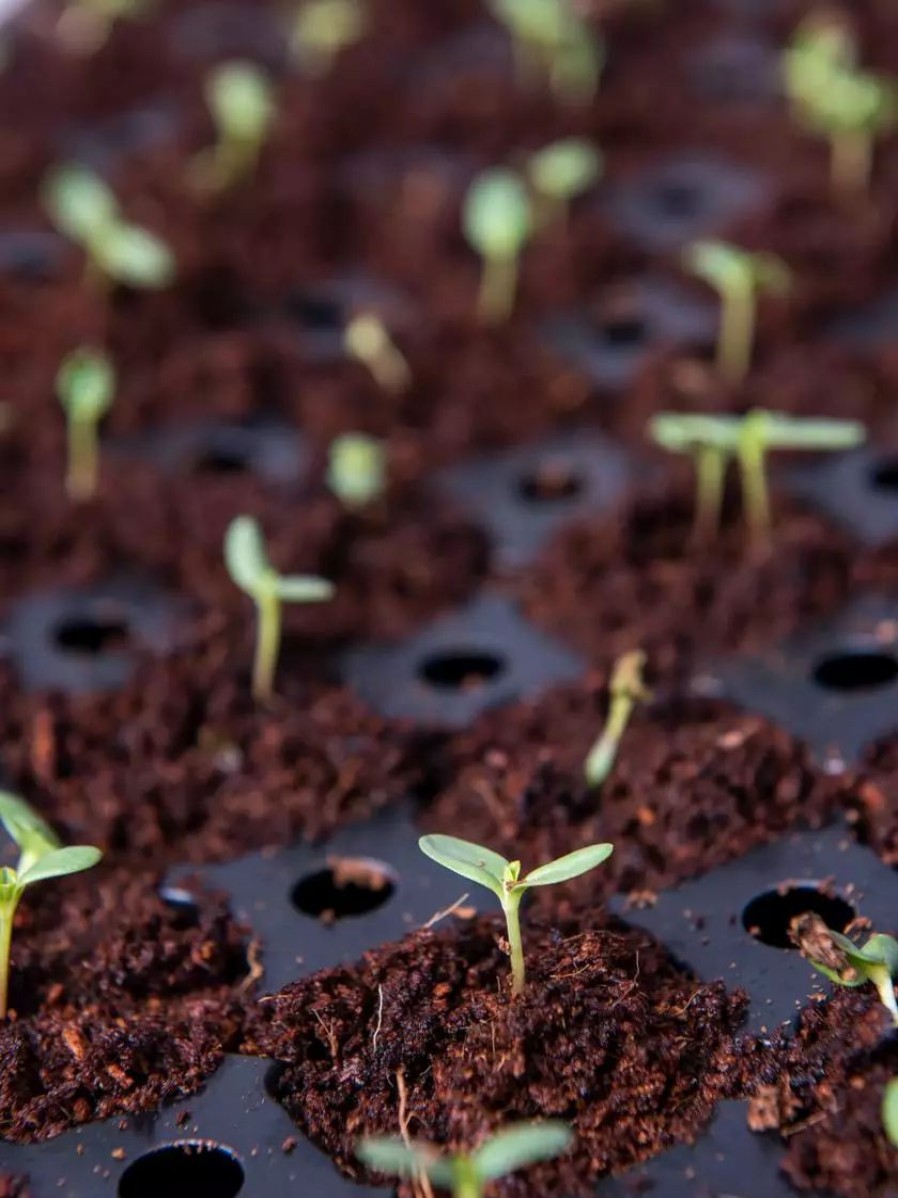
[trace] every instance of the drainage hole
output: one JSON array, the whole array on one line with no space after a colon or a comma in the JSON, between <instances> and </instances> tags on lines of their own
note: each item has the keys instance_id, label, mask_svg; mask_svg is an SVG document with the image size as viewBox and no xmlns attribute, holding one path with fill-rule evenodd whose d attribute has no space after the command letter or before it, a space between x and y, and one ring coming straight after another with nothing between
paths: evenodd
<instances>
[{"instance_id":1,"label":"drainage hole","mask_svg":"<svg viewBox=\"0 0 898 1198\"><path fill-rule=\"evenodd\" d=\"M883 459L873 467L870 473L870 481L873 488L893 491L898 490L898 458L892 457Z\"/></svg>"},{"instance_id":2,"label":"drainage hole","mask_svg":"<svg viewBox=\"0 0 898 1198\"><path fill-rule=\"evenodd\" d=\"M687 183L671 182L660 185L657 191L657 204L664 214L672 218L681 218L691 216L701 208L701 193L695 186Z\"/></svg>"},{"instance_id":3,"label":"drainage hole","mask_svg":"<svg viewBox=\"0 0 898 1198\"><path fill-rule=\"evenodd\" d=\"M118 1188L118 1198L157 1198L161 1193L167 1198L235 1198L244 1185L244 1170L237 1156L229 1148L207 1141L183 1141L170 1144L146 1153L134 1160L122 1174Z\"/></svg>"},{"instance_id":4,"label":"drainage hole","mask_svg":"<svg viewBox=\"0 0 898 1198\"><path fill-rule=\"evenodd\" d=\"M643 317L637 314L610 315L600 321L600 331L605 342L615 348L624 349L637 346L645 340L647 333L646 323Z\"/></svg>"},{"instance_id":5,"label":"drainage hole","mask_svg":"<svg viewBox=\"0 0 898 1198\"><path fill-rule=\"evenodd\" d=\"M437 688L456 690L472 690L483 686L495 679L505 666L504 660L495 654L474 650L446 651L434 654L426 658L419 667L419 675L423 681Z\"/></svg>"},{"instance_id":6,"label":"drainage hole","mask_svg":"<svg viewBox=\"0 0 898 1198\"><path fill-rule=\"evenodd\" d=\"M873 690L890 684L898 678L898 659L887 653L871 649L839 652L830 655L819 661L814 670L813 677L816 683L825 689L842 692Z\"/></svg>"},{"instance_id":7,"label":"drainage hole","mask_svg":"<svg viewBox=\"0 0 898 1198\"><path fill-rule=\"evenodd\" d=\"M74 617L60 621L56 626L53 634L56 645L63 651L86 656L97 656L123 649L129 644L129 631L127 622L123 619L98 616Z\"/></svg>"},{"instance_id":8,"label":"drainage hole","mask_svg":"<svg viewBox=\"0 0 898 1198\"><path fill-rule=\"evenodd\" d=\"M234 474L244 472L248 469L248 459L246 454L239 450L231 450L211 447L200 452L195 458L193 464L194 470L201 473L220 474Z\"/></svg>"},{"instance_id":9,"label":"drainage hole","mask_svg":"<svg viewBox=\"0 0 898 1198\"><path fill-rule=\"evenodd\" d=\"M326 868L304 876L296 883L291 893L291 901L296 909L327 924L331 924L341 919L362 916L377 910L388 902L396 890L396 876L386 865L371 858L330 858Z\"/></svg>"},{"instance_id":10,"label":"drainage hole","mask_svg":"<svg viewBox=\"0 0 898 1198\"><path fill-rule=\"evenodd\" d=\"M584 481L578 472L567 462L562 459L547 459L531 471L523 475L519 482L519 493L526 502L541 503L549 503L574 499L581 495L584 489Z\"/></svg>"},{"instance_id":11,"label":"drainage hole","mask_svg":"<svg viewBox=\"0 0 898 1198\"><path fill-rule=\"evenodd\" d=\"M159 890L159 897L172 914L174 926L180 930L185 930L199 925L199 906L195 897L190 891L178 886L162 886Z\"/></svg>"},{"instance_id":12,"label":"drainage hole","mask_svg":"<svg viewBox=\"0 0 898 1198\"><path fill-rule=\"evenodd\" d=\"M843 932L856 917L856 912L850 904L840 897L827 894L811 883L770 890L758 895L747 904L742 913L743 927L756 939L767 945L783 949L795 948L789 934L790 925L796 917L807 914L816 914L832 931Z\"/></svg>"},{"instance_id":13,"label":"drainage hole","mask_svg":"<svg viewBox=\"0 0 898 1198\"><path fill-rule=\"evenodd\" d=\"M291 318L305 328L313 332L324 332L343 329L345 322L344 306L336 300L307 293L295 292L287 299L287 310Z\"/></svg>"}]
</instances>

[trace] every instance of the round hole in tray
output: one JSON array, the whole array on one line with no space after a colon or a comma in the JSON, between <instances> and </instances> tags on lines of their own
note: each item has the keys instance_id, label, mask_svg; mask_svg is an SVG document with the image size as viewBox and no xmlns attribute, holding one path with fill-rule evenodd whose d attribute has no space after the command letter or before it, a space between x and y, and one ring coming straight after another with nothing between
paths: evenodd
<instances>
[{"instance_id":1,"label":"round hole in tray","mask_svg":"<svg viewBox=\"0 0 898 1198\"><path fill-rule=\"evenodd\" d=\"M172 913L176 925L180 928L196 927L199 922L199 905L194 895L187 889L177 886L162 886L159 890L159 897Z\"/></svg>"},{"instance_id":2,"label":"round hole in tray","mask_svg":"<svg viewBox=\"0 0 898 1198\"><path fill-rule=\"evenodd\" d=\"M742 916L743 927L756 939L769 946L789 950L795 947L789 935L790 924L798 915L817 914L831 930L843 932L857 914L850 904L839 896L826 893L813 883L791 885L766 891L758 895L745 906Z\"/></svg>"},{"instance_id":3,"label":"round hole in tray","mask_svg":"<svg viewBox=\"0 0 898 1198\"><path fill-rule=\"evenodd\" d=\"M584 482L578 471L562 457L548 457L534 468L523 475L519 482L519 490L523 499L530 503L550 503L578 498L584 488Z\"/></svg>"},{"instance_id":4,"label":"round hole in tray","mask_svg":"<svg viewBox=\"0 0 898 1198\"><path fill-rule=\"evenodd\" d=\"M112 615L99 614L93 615L76 616L61 619L54 628L53 637L58 648L65 652L87 656L95 656L120 650L126 647L129 641L129 630L127 621L123 618Z\"/></svg>"},{"instance_id":5,"label":"round hole in tray","mask_svg":"<svg viewBox=\"0 0 898 1198\"><path fill-rule=\"evenodd\" d=\"M244 1185L244 1170L237 1156L227 1147L208 1141L180 1141L154 1149L135 1159L124 1171L118 1184L118 1198L193 1198L235 1198Z\"/></svg>"},{"instance_id":6,"label":"round hole in tray","mask_svg":"<svg viewBox=\"0 0 898 1198\"><path fill-rule=\"evenodd\" d=\"M245 472L248 468L248 455L239 449L211 446L200 450L194 459L193 469L198 472L206 474L234 474Z\"/></svg>"},{"instance_id":7,"label":"round hole in tray","mask_svg":"<svg viewBox=\"0 0 898 1198\"><path fill-rule=\"evenodd\" d=\"M898 659L891 654L874 648L850 649L831 653L818 661L813 672L814 681L824 689L841 692L853 692L878 689L894 682L898 677Z\"/></svg>"},{"instance_id":8,"label":"round hole in tray","mask_svg":"<svg viewBox=\"0 0 898 1198\"><path fill-rule=\"evenodd\" d=\"M637 313L623 313L616 315L609 315L601 321L600 327L603 338L610 346L620 349L624 349L636 346L643 342L647 333L647 329L645 319Z\"/></svg>"},{"instance_id":9,"label":"round hole in tray","mask_svg":"<svg viewBox=\"0 0 898 1198\"><path fill-rule=\"evenodd\" d=\"M328 923L369 914L386 904L395 892L397 879L392 870L384 863L368 858L330 858L326 867L301 877L291 891L291 901L300 912Z\"/></svg>"},{"instance_id":10,"label":"round hole in tray","mask_svg":"<svg viewBox=\"0 0 898 1198\"><path fill-rule=\"evenodd\" d=\"M467 690L479 688L495 679L503 669L505 664L503 658L497 654L481 650L460 648L455 650L446 650L434 653L424 659L419 668L419 675L423 681L434 687L449 690Z\"/></svg>"},{"instance_id":11,"label":"round hole in tray","mask_svg":"<svg viewBox=\"0 0 898 1198\"><path fill-rule=\"evenodd\" d=\"M657 190L657 205L667 217L677 219L691 216L700 208L702 200L700 191L694 184L672 180L661 184Z\"/></svg>"},{"instance_id":12,"label":"round hole in tray","mask_svg":"<svg viewBox=\"0 0 898 1198\"><path fill-rule=\"evenodd\" d=\"M310 292L296 291L289 297L287 305L288 311L292 319L311 332L325 332L331 330L341 330L345 323L344 307L339 300L326 295Z\"/></svg>"},{"instance_id":13,"label":"round hole in tray","mask_svg":"<svg viewBox=\"0 0 898 1198\"><path fill-rule=\"evenodd\" d=\"M892 491L898 491L898 456L889 456L881 459L871 468L869 477L871 485L877 489Z\"/></svg>"}]
</instances>

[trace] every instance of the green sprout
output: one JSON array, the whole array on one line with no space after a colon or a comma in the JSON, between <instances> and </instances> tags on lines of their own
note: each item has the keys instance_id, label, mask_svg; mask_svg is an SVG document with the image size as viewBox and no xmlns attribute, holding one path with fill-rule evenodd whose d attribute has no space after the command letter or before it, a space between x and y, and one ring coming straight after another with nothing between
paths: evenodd
<instances>
[{"instance_id":1,"label":"green sprout","mask_svg":"<svg viewBox=\"0 0 898 1198\"><path fill-rule=\"evenodd\" d=\"M450 836L434 834L421 837L418 847L430 858L446 868L491 890L499 899L506 921L512 973L512 993L515 997L522 992L525 984L525 963L520 929L519 908L524 893L532 887L551 885L577 877L603 863L614 851L611 843L594 844L584 847L533 870L521 879L521 861L509 861L493 851L468 841Z\"/></svg>"},{"instance_id":2,"label":"green sprout","mask_svg":"<svg viewBox=\"0 0 898 1198\"><path fill-rule=\"evenodd\" d=\"M898 1148L898 1078L893 1078L886 1085L884 1091L881 1110L881 1116L886 1136L893 1147Z\"/></svg>"},{"instance_id":3,"label":"green sprout","mask_svg":"<svg viewBox=\"0 0 898 1198\"><path fill-rule=\"evenodd\" d=\"M688 454L694 459L696 474L696 500L693 532L697 540L705 540L719 532L725 472L730 459L738 461L746 519L752 537L760 544L767 544L771 525L770 508L765 458L770 450L836 451L854 448L864 441L866 433L862 424L852 421L793 417L756 408L743 416L691 414L664 412L653 417L649 426L650 434L657 444L671 452Z\"/></svg>"},{"instance_id":4,"label":"green sprout","mask_svg":"<svg viewBox=\"0 0 898 1198\"><path fill-rule=\"evenodd\" d=\"M256 171L261 153L275 116L276 109L272 86L265 74L251 62L233 61L216 66L206 79L204 89L207 106L215 126L216 143L194 157L191 167L193 181L204 192L222 192L252 177Z\"/></svg>"},{"instance_id":5,"label":"green sprout","mask_svg":"<svg viewBox=\"0 0 898 1198\"><path fill-rule=\"evenodd\" d=\"M869 983L875 986L881 1002L889 1013L893 1026L898 1027L898 1004L896 1000L895 983L898 978L898 942L893 937L883 934L872 934L863 947L857 945L846 936L830 929L826 929L831 951L827 952L827 961L818 960L809 955L809 963L819 972L836 984L854 989Z\"/></svg>"},{"instance_id":6,"label":"green sprout","mask_svg":"<svg viewBox=\"0 0 898 1198\"><path fill-rule=\"evenodd\" d=\"M156 289L166 287L175 276L175 262L171 251L161 239L142 227L122 220L117 199L112 191L98 175L84 167L69 165L52 169L42 187L43 204L52 222L59 232L81 247L86 255L86 277L102 287L114 282L134 288Z\"/></svg>"},{"instance_id":7,"label":"green sprout","mask_svg":"<svg viewBox=\"0 0 898 1198\"><path fill-rule=\"evenodd\" d=\"M360 40L366 32L369 21L368 11L362 0L306 0L300 6L294 19L291 37L291 49L296 58L309 74L320 77L329 71L336 57L342 50Z\"/></svg>"},{"instance_id":8,"label":"green sprout","mask_svg":"<svg viewBox=\"0 0 898 1198\"><path fill-rule=\"evenodd\" d=\"M464 199L463 222L465 235L470 245L483 259L483 268L478 303L479 316L485 323L501 323L509 317L514 305L518 281L520 255L532 231L533 215L526 188L518 175L504 168L494 168L479 175L470 186Z\"/></svg>"},{"instance_id":9,"label":"green sprout","mask_svg":"<svg viewBox=\"0 0 898 1198\"><path fill-rule=\"evenodd\" d=\"M226 533L224 548L226 566L234 583L255 601L258 625L252 682L252 691L255 698L262 701L273 694L274 680L281 639L282 602L305 603L326 601L334 595L333 583L315 576L281 576L269 563L261 530L256 520L243 514L232 521Z\"/></svg>"},{"instance_id":10,"label":"green sprout","mask_svg":"<svg viewBox=\"0 0 898 1198\"><path fill-rule=\"evenodd\" d=\"M69 875L91 868L103 857L100 848L84 845L63 847L52 828L22 799L8 792L0 791L0 823L21 851L16 867L0 866L0 1019L7 1015L11 944L14 916L19 902L27 887L36 882Z\"/></svg>"},{"instance_id":11,"label":"green sprout","mask_svg":"<svg viewBox=\"0 0 898 1198\"><path fill-rule=\"evenodd\" d=\"M344 331L343 340L345 349L349 356L360 362L369 370L376 382L383 390L393 394L399 394L408 388L411 382L411 372L407 361L393 341L384 322L375 313L360 313L350 319Z\"/></svg>"},{"instance_id":12,"label":"green sprout","mask_svg":"<svg viewBox=\"0 0 898 1198\"><path fill-rule=\"evenodd\" d=\"M622 736L637 703L651 701L652 695L643 683L643 673L646 657L640 649L623 654L615 663L610 682L610 703L608 715L604 729L587 756L584 772L587 783L592 787L600 787L606 780L613 766Z\"/></svg>"},{"instance_id":13,"label":"green sprout","mask_svg":"<svg viewBox=\"0 0 898 1198\"><path fill-rule=\"evenodd\" d=\"M424 1177L434 1185L451 1192L453 1198L483 1198L486 1185L524 1167L560 1156L570 1145L574 1135L567 1125L556 1119L512 1125L496 1132L471 1153L442 1154L435 1145L409 1142L390 1137L365 1137L357 1144L356 1155L363 1164L384 1174L413 1179Z\"/></svg>"},{"instance_id":14,"label":"green sprout","mask_svg":"<svg viewBox=\"0 0 898 1198\"><path fill-rule=\"evenodd\" d=\"M587 141L579 138L567 138L551 143L529 157L526 168L528 178L542 211L539 223L548 224L566 220L571 201L579 195L587 191L600 176L603 165L602 154Z\"/></svg>"},{"instance_id":15,"label":"green sprout","mask_svg":"<svg viewBox=\"0 0 898 1198\"><path fill-rule=\"evenodd\" d=\"M805 123L809 108L827 84L830 75L837 71L851 71L857 67L857 45L855 37L848 23L832 10L813 12L799 24L783 57L783 74L786 93L793 104L797 118Z\"/></svg>"},{"instance_id":16,"label":"green sprout","mask_svg":"<svg viewBox=\"0 0 898 1198\"><path fill-rule=\"evenodd\" d=\"M720 293L722 305L717 352L717 363L721 374L734 384L743 381L749 371L755 334L757 298L759 292L766 291L781 295L790 288L791 274L787 266L778 256L767 253L751 253L724 242L701 239L688 247L683 259L686 268L716 289Z\"/></svg>"},{"instance_id":17,"label":"green sprout","mask_svg":"<svg viewBox=\"0 0 898 1198\"><path fill-rule=\"evenodd\" d=\"M384 492L386 479L386 463L383 442L361 433L350 433L338 437L331 443L328 458L327 481L329 489L348 508L362 508L381 496Z\"/></svg>"},{"instance_id":18,"label":"green sprout","mask_svg":"<svg viewBox=\"0 0 898 1198\"><path fill-rule=\"evenodd\" d=\"M68 464L66 478L66 489L71 499L79 501L91 498L96 493L98 474L98 424L111 405L115 389L115 372L107 356L101 352L87 348L79 348L65 358L61 364L56 377L57 394L67 416Z\"/></svg>"},{"instance_id":19,"label":"green sprout","mask_svg":"<svg viewBox=\"0 0 898 1198\"><path fill-rule=\"evenodd\" d=\"M66 49L77 54L90 54L102 48L106 43L116 23L124 19L136 19L145 14L152 5L152 0L69 0L59 19L57 28L60 39Z\"/></svg>"},{"instance_id":20,"label":"green sprout","mask_svg":"<svg viewBox=\"0 0 898 1198\"><path fill-rule=\"evenodd\" d=\"M834 71L827 77L826 85L806 107L807 122L831 141L831 175L833 186L838 194L854 196L868 191L873 169L874 146L876 139L894 128L898 120L898 89L893 82L866 72Z\"/></svg>"},{"instance_id":21,"label":"green sprout","mask_svg":"<svg viewBox=\"0 0 898 1198\"><path fill-rule=\"evenodd\" d=\"M594 98L605 62L605 53L603 41L577 11L573 0L489 0L489 7L494 17L508 30L514 50L519 78L526 85L535 77L545 76L556 96L564 103L588 103Z\"/></svg>"}]
</instances>

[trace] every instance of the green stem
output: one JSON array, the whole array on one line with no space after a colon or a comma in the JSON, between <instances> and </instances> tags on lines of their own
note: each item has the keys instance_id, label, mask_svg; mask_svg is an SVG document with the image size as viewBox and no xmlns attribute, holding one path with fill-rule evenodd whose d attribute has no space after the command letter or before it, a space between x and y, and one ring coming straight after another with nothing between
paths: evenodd
<instances>
[{"instance_id":1,"label":"green stem","mask_svg":"<svg viewBox=\"0 0 898 1198\"><path fill-rule=\"evenodd\" d=\"M98 442L97 425L95 421L79 419L71 414L68 419L68 461L66 483L67 493L73 501L82 501L90 498L96 493L98 470Z\"/></svg>"},{"instance_id":2,"label":"green stem","mask_svg":"<svg viewBox=\"0 0 898 1198\"><path fill-rule=\"evenodd\" d=\"M453 1198L482 1198L483 1190L481 1182L473 1163L467 1160L461 1159L455 1162L455 1174L453 1184Z\"/></svg>"},{"instance_id":3,"label":"green stem","mask_svg":"<svg viewBox=\"0 0 898 1198\"><path fill-rule=\"evenodd\" d=\"M722 295L721 323L718 347L718 370L730 382L737 385L745 379L750 369L755 329L756 316L754 290L750 282L743 285L728 288Z\"/></svg>"},{"instance_id":4,"label":"green stem","mask_svg":"<svg viewBox=\"0 0 898 1198\"><path fill-rule=\"evenodd\" d=\"M620 694L612 698L605 727L587 757L585 769L586 778L590 785L597 787L604 783L613 766L619 745L635 704L633 696L629 694Z\"/></svg>"},{"instance_id":5,"label":"green stem","mask_svg":"<svg viewBox=\"0 0 898 1198\"><path fill-rule=\"evenodd\" d=\"M745 512L750 534L753 541L760 546L766 545L769 539L771 525L770 504L766 475L766 450L763 423L763 414L757 415L749 413L745 418L741 441L738 451Z\"/></svg>"},{"instance_id":6,"label":"green stem","mask_svg":"<svg viewBox=\"0 0 898 1198\"><path fill-rule=\"evenodd\" d=\"M7 1016L12 932L13 928L13 921L17 900L12 903L4 903L0 910L0 1020Z\"/></svg>"},{"instance_id":7,"label":"green stem","mask_svg":"<svg viewBox=\"0 0 898 1198\"><path fill-rule=\"evenodd\" d=\"M889 1012L894 1026L898 1028L898 1002L896 1002L895 986L888 968L884 965L878 966L868 966L868 973L876 988L882 1003Z\"/></svg>"},{"instance_id":8,"label":"green stem","mask_svg":"<svg viewBox=\"0 0 898 1198\"><path fill-rule=\"evenodd\" d=\"M502 901L502 905L506 920L510 953L510 959L512 975L512 994L515 998L522 993L525 985L525 963L520 925L520 906L523 890L506 890Z\"/></svg>"},{"instance_id":9,"label":"green stem","mask_svg":"<svg viewBox=\"0 0 898 1198\"><path fill-rule=\"evenodd\" d=\"M489 324L498 324L508 319L513 309L518 278L518 262L517 255L507 257L492 256L484 259L478 303L478 313L482 321Z\"/></svg>"},{"instance_id":10,"label":"green stem","mask_svg":"<svg viewBox=\"0 0 898 1198\"><path fill-rule=\"evenodd\" d=\"M274 689L274 681L281 640L281 601L275 593L259 595L256 600L258 621L257 638L253 674L252 690L254 698L261 701L270 698Z\"/></svg>"},{"instance_id":11,"label":"green stem","mask_svg":"<svg viewBox=\"0 0 898 1198\"><path fill-rule=\"evenodd\" d=\"M831 175L833 187L837 194L852 197L865 193L869 189L873 165L873 139L866 131L854 130L845 130L833 134L831 145Z\"/></svg>"},{"instance_id":12,"label":"green stem","mask_svg":"<svg viewBox=\"0 0 898 1198\"><path fill-rule=\"evenodd\" d=\"M726 464L726 456L718 447L705 445L697 447L695 454L696 486L696 500L693 525L693 537L696 542L703 543L712 539L717 533L720 527Z\"/></svg>"}]
</instances>

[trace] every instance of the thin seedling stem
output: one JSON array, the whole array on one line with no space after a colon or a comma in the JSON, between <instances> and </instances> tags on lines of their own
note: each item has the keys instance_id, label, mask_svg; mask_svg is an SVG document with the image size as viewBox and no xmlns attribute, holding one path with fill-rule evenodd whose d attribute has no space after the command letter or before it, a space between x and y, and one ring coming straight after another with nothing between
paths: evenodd
<instances>
[{"instance_id":1,"label":"thin seedling stem","mask_svg":"<svg viewBox=\"0 0 898 1198\"><path fill-rule=\"evenodd\" d=\"M257 700L269 699L273 693L275 671L278 658L281 636L281 600L275 593L259 595L256 601L258 620L257 639L253 671L252 693Z\"/></svg>"},{"instance_id":2,"label":"thin seedling stem","mask_svg":"<svg viewBox=\"0 0 898 1198\"><path fill-rule=\"evenodd\" d=\"M497 324L507 320L513 309L518 277L518 260L516 255L507 257L492 255L484 259L478 303L478 311L484 323Z\"/></svg>"},{"instance_id":3,"label":"thin seedling stem","mask_svg":"<svg viewBox=\"0 0 898 1198\"><path fill-rule=\"evenodd\" d=\"M762 414L754 415L750 414L746 417L742 439L738 451L745 512L751 538L759 546L764 546L769 542L771 523L770 502L766 474L766 452Z\"/></svg>"},{"instance_id":4,"label":"thin seedling stem","mask_svg":"<svg viewBox=\"0 0 898 1198\"><path fill-rule=\"evenodd\" d=\"M6 905L6 909L0 911L0 1019L5 1019L8 1008L8 992L10 968L11 943L13 927L14 909Z\"/></svg>"},{"instance_id":5,"label":"thin seedling stem","mask_svg":"<svg viewBox=\"0 0 898 1198\"><path fill-rule=\"evenodd\" d=\"M506 919L509 942L511 971L512 975L512 996L517 997L523 992L525 984L525 964L520 923L520 906L522 894L511 890L506 890L506 896L501 900Z\"/></svg>"},{"instance_id":6,"label":"thin seedling stem","mask_svg":"<svg viewBox=\"0 0 898 1198\"><path fill-rule=\"evenodd\" d=\"M67 422L68 430L68 460L66 480L66 490L71 500L80 501L91 498L96 491L98 474L98 435L96 422L70 415Z\"/></svg>"},{"instance_id":7,"label":"thin seedling stem","mask_svg":"<svg viewBox=\"0 0 898 1198\"><path fill-rule=\"evenodd\" d=\"M719 530L721 520L726 466L727 462L726 456L717 446L698 446L694 455L696 475L696 501L693 524L693 539L700 544L713 540Z\"/></svg>"},{"instance_id":8,"label":"thin seedling stem","mask_svg":"<svg viewBox=\"0 0 898 1198\"><path fill-rule=\"evenodd\" d=\"M742 382L748 374L750 368L756 318L756 301L751 281L747 281L742 285L727 288L722 294L721 325L718 347L718 368L722 376L735 384Z\"/></svg>"},{"instance_id":9,"label":"thin seedling stem","mask_svg":"<svg viewBox=\"0 0 898 1198\"><path fill-rule=\"evenodd\" d=\"M869 189L873 166L873 139L865 130L843 130L833 134L831 144L831 176L833 188L838 195L853 197L864 193Z\"/></svg>"}]
</instances>

